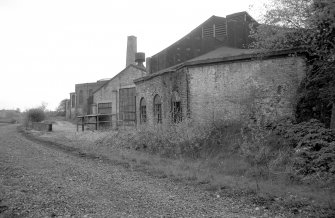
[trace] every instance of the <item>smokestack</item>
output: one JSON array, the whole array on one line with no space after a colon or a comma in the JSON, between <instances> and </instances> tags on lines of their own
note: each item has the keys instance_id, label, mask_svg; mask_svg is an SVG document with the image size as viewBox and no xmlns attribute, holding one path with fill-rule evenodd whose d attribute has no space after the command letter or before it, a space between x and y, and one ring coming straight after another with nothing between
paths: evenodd
<instances>
[{"instance_id":1,"label":"smokestack","mask_svg":"<svg viewBox=\"0 0 335 218\"><path fill-rule=\"evenodd\" d=\"M147 73L149 73L150 75L151 71L150 73L151 67L151 57L147 57L146 60L146 69Z\"/></svg>"},{"instance_id":2,"label":"smokestack","mask_svg":"<svg viewBox=\"0 0 335 218\"><path fill-rule=\"evenodd\" d=\"M137 38L134 36L128 36L127 41L127 46L126 63L126 67L130 65L131 64L135 64L135 54L137 51Z\"/></svg>"},{"instance_id":3,"label":"smokestack","mask_svg":"<svg viewBox=\"0 0 335 218\"><path fill-rule=\"evenodd\" d=\"M135 54L135 61L137 64L137 66L144 68L145 68L143 64L143 63L145 60L145 53L141 52L139 52Z\"/></svg>"}]
</instances>

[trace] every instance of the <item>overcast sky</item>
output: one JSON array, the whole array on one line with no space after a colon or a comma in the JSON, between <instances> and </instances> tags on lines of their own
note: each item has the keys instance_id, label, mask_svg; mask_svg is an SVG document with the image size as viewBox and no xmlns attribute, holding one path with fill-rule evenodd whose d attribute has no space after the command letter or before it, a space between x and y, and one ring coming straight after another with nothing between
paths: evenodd
<instances>
[{"instance_id":1,"label":"overcast sky","mask_svg":"<svg viewBox=\"0 0 335 218\"><path fill-rule=\"evenodd\" d=\"M38 106L45 102L49 110L54 110L62 99L69 98L69 93L74 91L75 83L93 82L103 78L111 78L125 67L127 36L133 35L137 36L138 52L145 52L147 57L155 54L178 40L213 15L222 16L246 10L253 17L257 19L259 15L257 10L248 8L252 4L259 4L259 0L209 0L205 1L185 0L141 0L119 0L115 1L107 0L0 0L0 109L14 109L18 108L22 110Z\"/></svg>"}]
</instances>

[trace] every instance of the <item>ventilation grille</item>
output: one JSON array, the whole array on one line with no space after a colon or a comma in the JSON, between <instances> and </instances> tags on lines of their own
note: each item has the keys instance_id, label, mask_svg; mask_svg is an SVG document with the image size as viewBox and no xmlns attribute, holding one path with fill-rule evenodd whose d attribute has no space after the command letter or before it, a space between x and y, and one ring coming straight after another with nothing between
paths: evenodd
<instances>
[{"instance_id":1,"label":"ventilation grille","mask_svg":"<svg viewBox=\"0 0 335 218\"><path fill-rule=\"evenodd\" d=\"M214 36L214 31L213 26L208 26L206 27L207 26L203 27L203 31L202 32L203 38L210 38Z\"/></svg>"},{"instance_id":2,"label":"ventilation grille","mask_svg":"<svg viewBox=\"0 0 335 218\"><path fill-rule=\"evenodd\" d=\"M223 23L214 24L210 26L203 26L202 29L202 38L211 38L213 37L218 38L225 37L223 36L227 35L227 23L225 22Z\"/></svg>"},{"instance_id":3,"label":"ventilation grille","mask_svg":"<svg viewBox=\"0 0 335 218\"><path fill-rule=\"evenodd\" d=\"M219 23L221 24L216 24L215 27L215 37L222 37L226 35L227 35L227 27L226 23Z\"/></svg>"}]
</instances>

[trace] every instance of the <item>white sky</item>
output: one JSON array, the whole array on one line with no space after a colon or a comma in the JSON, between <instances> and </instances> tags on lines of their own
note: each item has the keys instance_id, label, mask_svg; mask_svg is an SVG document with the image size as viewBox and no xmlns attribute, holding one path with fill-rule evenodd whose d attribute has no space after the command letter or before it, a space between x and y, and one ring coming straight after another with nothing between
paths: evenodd
<instances>
[{"instance_id":1,"label":"white sky","mask_svg":"<svg viewBox=\"0 0 335 218\"><path fill-rule=\"evenodd\" d=\"M259 4L261 0L209 0L205 1L187 0L120 0L116 1L108 0L0 0L0 109L14 109L19 108L23 110L40 105L46 101L49 110L54 110L62 99L69 98L69 93L74 91L75 83L93 82L103 78L111 78L125 67L127 35L133 35L137 36L137 51L146 53L146 57L151 56L178 40L213 15L222 16L246 10L255 20L259 14L256 9L250 10L249 5L254 4Z\"/></svg>"}]
</instances>

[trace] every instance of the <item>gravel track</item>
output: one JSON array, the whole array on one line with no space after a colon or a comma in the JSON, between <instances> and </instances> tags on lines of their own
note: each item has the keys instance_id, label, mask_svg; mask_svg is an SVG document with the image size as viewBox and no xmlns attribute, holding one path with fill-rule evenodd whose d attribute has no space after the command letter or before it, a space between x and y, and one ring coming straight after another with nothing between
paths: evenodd
<instances>
[{"instance_id":1,"label":"gravel track","mask_svg":"<svg viewBox=\"0 0 335 218\"><path fill-rule=\"evenodd\" d=\"M83 154L78 150L65 147L57 148L57 144L51 144L30 140L18 133L16 125L0 126L0 217L258 217L262 215L254 211L254 207L242 204L233 199L222 197L218 198L210 193L195 187L172 181L166 178L155 178L140 172L134 171L115 162L101 159L97 157Z\"/></svg>"}]
</instances>

